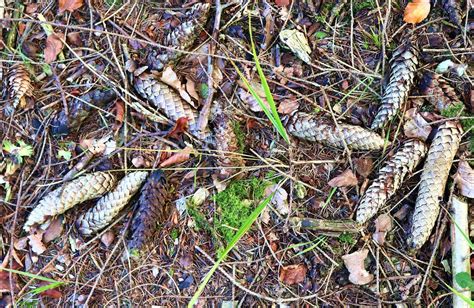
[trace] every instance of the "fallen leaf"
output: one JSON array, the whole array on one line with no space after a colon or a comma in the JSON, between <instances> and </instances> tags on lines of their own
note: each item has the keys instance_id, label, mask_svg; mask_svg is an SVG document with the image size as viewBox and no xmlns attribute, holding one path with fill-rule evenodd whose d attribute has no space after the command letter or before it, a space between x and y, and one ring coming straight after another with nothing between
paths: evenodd
<instances>
[{"instance_id":1,"label":"fallen leaf","mask_svg":"<svg viewBox=\"0 0 474 308\"><path fill-rule=\"evenodd\" d=\"M378 216L376 220L375 221L375 226L376 230L373 236L374 241L378 243L379 245L383 245L385 241L385 238L387 234L392 228L392 218L387 214L383 214L379 216Z\"/></svg>"},{"instance_id":2,"label":"fallen leaf","mask_svg":"<svg viewBox=\"0 0 474 308\"><path fill-rule=\"evenodd\" d=\"M49 225L45 231L43 235L43 237L42 241L46 244L52 241L57 238L62 234L63 228L63 223L61 218L57 217L50 222Z\"/></svg>"},{"instance_id":3,"label":"fallen leaf","mask_svg":"<svg viewBox=\"0 0 474 308\"><path fill-rule=\"evenodd\" d=\"M162 73L160 80L166 84L177 90L181 97L182 98L187 102L194 106L194 103L188 93L186 92L185 87L181 82L176 74L171 67L167 66L165 69Z\"/></svg>"},{"instance_id":4,"label":"fallen leaf","mask_svg":"<svg viewBox=\"0 0 474 308\"><path fill-rule=\"evenodd\" d=\"M243 88L239 88L237 91L237 94L241 101L250 108L251 111L256 112L262 112L263 110L260 105L258 101L254 98L252 94ZM261 99L264 105L269 109L270 109L269 105L267 100L259 94L255 87L253 87L253 88Z\"/></svg>"},{"instance_id":5,"label":"fallen leaf","mask_svg":"<svg viewBox=\"0 0 474 308\"><path fill-rule=\"evenodd\" d=\"M426 120L418 113L416 108L412 108L405 112L405 116L404 133L407 137L414 138L418 138L424 141L426 141L430 134L432 129Z\"/></svg>"},{"instance_id":6,"label":"fallen leaf","mask_svg":"<svg viewBox=\"0 0 474 308\"><path fill-rule=\"evenodd\" d=\"M307 38L305 34L299 30L293 29L285 29L280 32L279 37L281 41L287 45L296 56L305 62L309 64L311 61L310 55L312 51Z\"/></svg>"},{"instance_id":7,"label":"fallen leaf","mask_svg":"<svg viewBox=\"0 0 474 308\"><path fill-rule=\"evenodd\" d=\"M67 39L71 45L78 46L82 46L81 32L71 32L67 34Z\"/></svg>"},{"instance_id":8,"label":"fallen leaf","mask_svg":"<svg viewBox=\"0 0 474 308\"><path fill-rule=\"evenodd\" d=\"M113 242L115 238L115 234L111 231L106 231L101 237L101 241L107 249L108 249Z\"/></svg>"},{"instance_id":9,"label":"fallen leaf","mask_svg":"<svg viewBox=\"0 0 474 308\"><path fill-rule=\"evenodd\" d=\"M44 231L39 231L32 234L31 233L28 237L29 241L29 244L33 252L37 255L41 255L46 249L45 245L43 244L42 239Z\"/></svg>"},{"instance_id":10,"label":"fallen leaf","mask_svg":"<svg viewBox=\"0 0 474 308\"><path fill-rule=\"evenodd\" d=\"M31 3L26 5L25 11L27 14L31 14L36 12L39 6L39 4L35 3Z\"/></svg>"},{"instance_id":11,"label":"fallen leaf","mask_svg":"<svg viewBox=\"0 0 474 308\"><path fill-rule=\"evenodd\" d=\"M355 171L360 175L365 178L369 176L372 171L373 167L373 162L372 158L368 157L360 157L362 158L358 158L355 162Z\"/></svg>"},{"instance_id":12,"label":"fallen leaf","mask_svg":"<svg viewBox=\"0 0 474 308\"><path fill-rule=\"evenodd\" d=\"M281 114L291 114L297 110L299 106L299 102L297 100L293 99L286 99L282 101L281 101L278 107L278 112Z\"/></svg>"},{"instance_id":13,"label":"fallen leaf","mask_svg":"<svg viewBox=\"0 0 474 308\"><path fill-rule=\"evenodd\" d=\"M63 44L60 38L57 34L53 33L53 34L49 35L46 40L46 46L44 50L44 54L45 62L49 64L53 62L61 51L62 51L63 45Z\"/></svg>"},{"instance_id":14,"label":"fallen leaf","mask_svg":"<svg viewBox=\"0 0 474 308\"><path fill-rule=\"evenodd\" d=\"M188 78L187 79L186 86L186 90L192 98L193 97L197 102L199 99L199 95L196 90L196 85L194 81L192 79Z\"/></svg>"},{"instance_id":15,"label":"fallen leaf","mask_svg":"<svg viewBox=\"0 0 474 308\"><path fill-rule=\"evenodd\" d=\"M288 285L292 285L300 283L304 281L307 272L307 268L305 264L298 264L294 265L284 266L281 269L279 276L280 281Z\"/></svg>"},{"instance_id":16,"label":"fallen leaf","mask_svg":"<svg viewBox=\"0 0 474 308\"><path fill-rule=\"evenodd\" d=\"M115 102L115 114L116 112L115 118L115 122L113 126L113 130L116 131L120 128L124 120L124 116L125 110L124 103L122 100L118 99Z\"/></svg>"},{"instance_id":17,"label":"fallen leaf","mask_svg":"<svg viewBox=\"0 0 474 308\"><path fill-rule=\"evenodd\" d=\"M83 0L59 0L59 13L64 13L62 12L68 11L72 13L75 10L83 6L84 2Z\"/></svg>"},{"instance_id":18,"label":"fallen leaf","mask_svg":"<svg viewBox=\"0 0 474 308\"><path fill-rule=\"evenodd\" d=\"M273 207L277 210L279 214L284 215L290 214L289 213L288 194L286 190L278 185L279 184L273 184L275 185L271 185L266 188L264 194L266 197L274 193L274 194L270 202Z\"/></svg>"},{"instance_id":19,"label":"fallen leaf","mask_svg":"<svg viewBox=\"0 0 474 308\"><path fill-rule=\"evenodd\" d=\"M161 161L160 167L166 167L184 162L190 159L190 156L194 151L192 147L186 147L186 148L174 154L162 162Z\"/></svg>"},{"instance_id":20,"label":"fallen leaf","mask_svg":"<svg viewBox=\"0 0 474 308\"><path fill-rule=\"evenodd\" d=\"M16 239L14 243L14 248L17 250L22 250L26 248L28 242L28 238L26 237L21 237L23 238Z\"/></svg>"},{"instance_id":21,"label":"fallen leaf","mask_svg":"<svg viewBox=\"0 0 474 308\"><path fill-rule=\"evenodd\" d=\"M188 118L184 117L180 117L176 122L174 126L166 135L168 137L170 137L176 139L180 139L180 138L188 129Z\"/></svg>"},{"instance_id":22,"label":"fallen leaf","mask_svg":"<svg viewBox=\"0 0 474 308\"><path fill-rule=\"evenodd\" d=\"M339 175L331 179L328 183L329 186L334 187L356 186L358 182L356 177L352 171L352 170L348 169Z\"/></svg>"},{"instance_id":23,"label":"fallen leaf","mask_svg":"<svg viewBox=\"0 0 474 308\"><path fill-rule=\"evenodd\" d=\"M50 297L48 298L58 299L62 297L62 293L57 289L59 288L50 288L52 289L48 289L40 293L39 293L41 297ZM39 287L47 286L51 284L51 283L46 281L42 281L39 283Z\"/></svg>"},{"instance_id":24,"label":"fallen leaf","mask_svg":"<svg viewBox=\"0 0 474 308\"><path fill-rule=\"evenodd\" d=\"M283 7L288 6L291 2L291 0L275 0L275 4L278 6Z\"/></svg>"},{"instance_id":25,"label":"fallen leaf","mask_svg":"<svg viewBox=\"0 0 474 308\"><path fill-rule=\"evenodd\" d=\"M462 195L469 198L474 198L474 171L467 161L466 162L463 158L459 164L457 172L454 179Z\"/></svg>"},{"instance_id":26,"label":"fallen leaf","mask_svg":"<svg viewBox=\"0 0 474 308\"><path fill-rule=\"evenodd\" d=\"M353 284L362 285L369 283L374 279L374 275L369 273L365 268L364 262L368 255L369 249L362 249L364 250L357 251L351 254L343 255L342 258L346 267L350 273L349 277L349 281L353 283Z\"/></svg>"},{"instance_id":27,"label":"fallen leaf","mask_svg":"<svg viewBox=\"0 0 474 308\"><path fill-rule=\"evenodd\" d=\"M428 15L430 12L430 0L414 0L410 3L408 3L405 9L404 14L404 18L403 20L408 23L415 24L419 23L425 19Z\"/></svg>"}]
</instances>

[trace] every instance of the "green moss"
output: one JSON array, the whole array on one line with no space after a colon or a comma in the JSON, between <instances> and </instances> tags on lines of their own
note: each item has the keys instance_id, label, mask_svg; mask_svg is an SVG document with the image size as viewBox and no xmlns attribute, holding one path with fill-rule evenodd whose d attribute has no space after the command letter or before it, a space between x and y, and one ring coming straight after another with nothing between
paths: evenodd
<instances>
[{"instance_id":1,"label":"green moss","mask_svg":"<svg viewBox=\"0 0 474 308\"><path fill-rule=\"evenodd\" d=\"M350 244L348 245L353 245L355 242L355 240L352 234L343 232L345 233L341 233L339 237L338 238L339 242L344 244L345 243Z\"/></svg>"},{"instance_id":2,"label":"green moss","mask_svg":"<svg viewBox=\"0 0 474 308\"><path fill-rule=\"evenodd\" d=\"M239 153L243 153L245 148L245 142L246 136L239 123L240 122L234 121L232 123L232 127L237 139L238 149L239 147Z\"/></svg>"},{"instance_id":3,"label":"green moss","mask_svg":"<svg viewBox=\"0 0 474 308\"><path fill-rule=\"evenodd\" d=\"M376 4L375 0L364 0L362 1L354 1L353 6L355 13L356 13L364 9L368 9L371 10L376 8Z\"/></svg>"},{"instance_id":4,"label":"green moss","mask_svg":"<svg viewBox=\"0 0 474 308\"><path fill-rule=\"evenodd\" d=\"M118 8L122 6L123 5L123 1L121 0L105 0L105 2L109 8L113 7Z\"/></svg>"},{"instance_id":5,"label":"green moss","mask_svg":"<svg viewBox=\"0 0 474 308\"><path fill-rule=\"evenodd\" d=\"M468 136L469 144L469 151L474 154L474 140L473 135L474 131L473 126L474 128L474 116L470 113L466 111L463 102L458 103L454 104L445 109L440 112L445 117L451 118L460 117L469 117L468 119L464 119L460 120L460 122L464 131L465 132L469 131L469 138Z\"/></svg>"}]
</instances>

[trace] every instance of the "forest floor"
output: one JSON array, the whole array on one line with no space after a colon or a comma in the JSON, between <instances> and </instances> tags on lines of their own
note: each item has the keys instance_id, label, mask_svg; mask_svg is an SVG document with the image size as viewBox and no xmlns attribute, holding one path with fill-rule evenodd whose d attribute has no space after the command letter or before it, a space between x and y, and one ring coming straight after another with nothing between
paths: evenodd
<instances>
[{"instance_id":1,"label":"forest floor","mask_svg":"<svg viewBox=\"0 0 474 308\"><path fill-rule=\"evenodd\" d=\"M148 53L173 51L178 46L162 46L167 34L185 24L186 14L197 1L179 0L155 1L90 0L18 1L0 0L0 74L3 80L0 107L0 258L0 306L184 306L192 302L199 306L319 306L323 307L411 305L445 307L453 304L452 246L450 204L461 188L453 185L461 162L472 162L471 140L474 107L472 62L474 58L468 2L461 0L458 7L443 5L454 1L436 1L426 19L414 25L403 22L406 0L320 0L211 1L209 16L184 37L195 38L165 70L153 73L197 116L193 121L175 116L174 111L160 110L136 86L141 72L151 70ZM441 212L427 242L414 252L408 245L422 164L410 172L399 189L368 222L359 226L355 221L358 204L383 165L408 138L419 137L429 145L440 123L447 119L460 122L464 129L444 195L440 197ZM26 232L23 227L33 209L50 193L82 174L106 170L120 178L133 171L152 171L158 168L164 172L166 190L152 206L159 207L160 215L141 218L152 222L139 253L130 250L130 240L139 206L150 202L143 191L130 199L112 222L91 236L81 235L77 218L97 203L98 195L65 212L46 214L47 222ZM408 41L415 42L419 53L413 81L401 110L379 133L385 142L382 149L367 151L334 146L296 138L285 130L297 111L325 118L334 125L349 124L369 130L394 69L390 60L396 49ZM438 95L454 104L440 113L428 97ZM435 71L441 75L438 87L450 90L426 93L426 82L433 82ZM114 96L97 104L87 94L99 90ZM212 137L201 138L193 132L194 124ZM164 104L174 104L173 98L165 95ZM215 112L214 101L221 101L221 109ZM268 115L261 109L270 105Z\"/></svg>"}]
</instances>

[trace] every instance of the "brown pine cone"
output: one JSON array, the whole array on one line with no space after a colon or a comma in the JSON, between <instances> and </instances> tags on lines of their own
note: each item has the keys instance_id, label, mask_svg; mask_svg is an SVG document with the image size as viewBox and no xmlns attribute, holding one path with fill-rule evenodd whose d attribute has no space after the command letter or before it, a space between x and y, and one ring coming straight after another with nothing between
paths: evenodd
<instances>
[{"instance_id":1,"label":"brown pine cone","mask_svg":"<svg viewBox=\"0 0 474 308\"><path fill-rule=\"evenodd\" d=\"M418 63L418 51L412 42L408 41L396 49L391 59L391 70L389 83L385 90L381 104L371 126L372 129L377 129L382 127L395 116L398 111L406 101L413 83L415 73Z\"/></svg>"},{"instance_id":2,"label":"brown pine cone","mask_svg":"<svg viewBox=\"0 0 474 308\"><path fill-rule=\"evenodd\" d=\"M403 143L391 159L390 158L380 170L377 177L370 186L361 200L357 212L356 219L359 224L363 224L375 215L379 209L401 186L406 176L412 173L415 168L423 158L427 151L427 147L421 140L411 139Z\"/></svg>"},{"instance_id":3,"label":"brown pine cone","mask_svg":"<svg viewBox=\"0 0 474 308\"><path fill-rule=\"evenodd\" d=\"M423 78L420 84L420 88L421 92L430 103L439 111L440 111L460 101L460 100L455 91L439 74L433 73L426 73Z\"/></svg>"},{"instance_id":4,"label":"brown pine cone","mask_svg":"<svg viewBox=\"0 0 474 308\"><path fill-rule=\"evenodd\" d=\"M150 69L157 70L162 70L167 63L177 60L182 54L180 51L185 50L191 47L201 31L201 30L205 25L209 16L210 4L206 3L196 3L185 15L184 22L175 28L171 32L167 34L162 45L174 48L175 50L153 47L148 50L147 63Z\"/></svg>"},{"instance_id":5,"label":"brown pine cone","mask_svg":"<svg viewBox=\"0 0 474 308\"><path fill-rule=\"evenodd\" d=\"M85 213L80 216L76 221L76 227L81 234L87 236L92 234L106 227L113 219L127 204L133 196L140 188L142 184L145 180L148 174L148 172L138 171L127 174L119 183L115 189L100 199L95 206Z\"/></svg>"},{"instance_id":6,"label":"brown pine cone","mask_svg":"<svg viewBox=\"0 0 474 308\"><path fill-rule=\"evenodd\" d=\"M220 179L225 179L236 173L240 169L235 169L245 166L245 163L242 157L238 152L239 148L237 137L232 126L232 119L225 113L223 101L214 101L212 112L212 118L211 123L214 127L214 134L216 147L217 165L220 167L218 175Z\"/></svg>"},{"instance_id":7,"label":"brown pine cone","mask_svg":"<svg viewBox=\"0 0 474 308\"><path fill-rule=\"evenodd\" d=\"M151 73L143 73L135 78L134 87L139 94L154 105L172 121L177 121L180 117L185 117L188 119L189 129L191 133L197 133L197 125L198 113L186 102L169 86L159 81L156 75Z\"/></svg>"},{"instance_id":8,"label":"brown pine cone","mask_svg":"<svg viewBox=\"0 0 474 308\"><path fill-rule=\"evenodd\" d=\"M6 85L8 93L7 99L13 101L7 105L5 109L5 114L8 116L12 115L15 109L19 106L23 109L26 105L25 96L32 96L33 87L31 81L29 74L26 68L22 63L18 63L11 66L6 76Z\"/></svg>"},{"instance_id":9,"label":"brown pine cone","mask_svg":"<svg viewBox=\"0 0 474 308\"><path fill-rule=\"evenodd\" d=\"M413 249L419 249L427 241L436 222L440 209L439 203L443 196L454 157L458 149L461 140L462 130L458 122L454 121L448 121L439 126L438 130L429 149L421 177L417 199L413 216L413 222L411 230L411 234L408 240L409 246Z\"/></svg>"},{"instance_id":10,"label":"brown pine cone","mask_svg":"<svg viewBox=\"0 0 474 308\"><path fill-rule=\"evenodd\" d=\"M145 245L147 241L150 241L156 230L157 224L166 220L169 213L169 208L167 205L167 193L166 180L162 171L158 170L152 173L149 177L141 190L140 197L138 201L138 206L131 225L132 236L128 244L129 249L134 250L140 250Z\"/></svg>"},{"instance_id":11,"label":"brown pine cone","mask_svg":"<svg viewBox=\"0 0 474 308\"><path fill-rule=\"evenodd\" d=\"M66 183L61 187L47 194L31 212L23 228L28 232L33 225L38 225L44 223L48 217L56 216L65 212L76 205L85 201L96 198L100 196L114 187L116 183L116 177L112 174L108 172L96 172L81 176L71 181Z\"/></svg>"},{"instance_id":12,"label":"brown pine cone","mask_svg":"<svg viewBox=\"0 0 474 308\"><path fill-rule=\"evenodd\" d=\"M341 149L345 149L345 143L349 149L358 150L380 150L384 148L385 140L381 136L374 132L358 126L344 124L340 124L336 126L332 123L321 119L317 116L304 113L297 113L291 117L287 125L287 131L292 135L299 138L320 143Z\"/></svg>"}]
</instances>

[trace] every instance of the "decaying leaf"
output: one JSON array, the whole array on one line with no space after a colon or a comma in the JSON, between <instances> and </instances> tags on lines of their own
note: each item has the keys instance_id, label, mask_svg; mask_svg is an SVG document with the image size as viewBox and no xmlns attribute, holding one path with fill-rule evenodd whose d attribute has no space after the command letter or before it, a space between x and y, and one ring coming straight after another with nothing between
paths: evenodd
<instances>
[{"instance_id":1,"label":"decaying leaf","mask_svg":"<svg viewBox=\"0 0 474 308\"><path fill-rule=\"evenodd\" d=\"M376 232L373 235L373 240L379 245L383 245L385 241L385 238L387 234L392 228L392 218L387 214L383 214L379 216L378 216L374 223L375 223Z\"/></svg>"},{"instance_id":2,"label":"decaying leaf","mask_svg":"<svg viewBox=\"0 0 474 308\"><path fill-rule=\"evenodd\" d=\"M364 250L357 251L353 253L342 256L344 263L350 274L348 280L354 284L360 285L364 285L370 283L374 279L374 275L369 273L365 268L364 262L368 255L369 249L362 249Z\"/></svg>"},{"instance_id":3,"label":"decaying leaf","mask_svg":"<svg viewBox=\"0 0 474 308\"><path fill-rule=\"evenodd\" d=\"M113 231L106 231L101 237L101 243L107 248L109 248L112 243L113 243L115 239L115 235Z\"/></svg>"},{"instance_id":4,"label":"decaying leaf","mask_svg":"<svg viewBox=\"0 0 474 308\"><path fill-rule=\"evenodd\" d=\"M276 184L268 186L265 190L264 195L268 196L273 193L275 193L274 194L270 202L271 204L280 215L285 216L289 214L288 194L286 190L282 187L278 187L280 186L277 184Z\"/></svg>"},{"instance_id":5,"label":"decaying leaf","mask_svg":"<svg viewBox=\"0 0 474 308\"><path fill-rule=\"evenodd\" d=\"M416 108L410 108L405 114L404 133L407 137L412 138L417 138L426 141L431 133L432 129L428 122L419 114Z\"/></svg>"},{"instance_id":6,"label":"decaying leaf","mask_svg":"<svg viewBox=\"0 0 474 308\"><path fill-rule=\"evenodd\" d=\"M39 231L41 232L36 232L28 236L30 246L32 251L37 255L41 255L46 249L46 248L42 241L43 233L43 231Z\"/></svg>"},{"instance_id":7,"label":"decaying leaf","mask_svg":"<svg viewBox=\"0 0 474 308\"><path fill-rule=\"evenodd\" d=\"M404 14L404 21L408 23L415 24L422 22L429 14L430 12L430 0L414 0L410 3L408 3L405 9Z\"/></svg>"},{"instance_id":8,"label":"decaying leaf","mask_svg":"<svg viewBox=\"0 0 474 308\"><path fill-rule=\"evenodd\" d=\"M173 128L168 132L166 136L176 139L178 139L187 131L188 127L188 119L185 117L180 117L176 122Z\"/></svg>"},{"instance_id":9,"label":"decaying leaf","mask_svg":"<svg viewBox=\"0 0 474 308\"><path fill-rule=\"evenodd\" d=\"M72 12L79 8L83 6L83 0L59 0L59 13L62 13L66 11Z\"/></svg>"},{"instance_id":10,"label":"decaying leaf","mask_svg":"<svg viewBox=\"0 0 474 308\"><path fill-rule=\"evenodd\" d=\"M192 105L193 103L188 93L186 92L185 85L182 84L177 75L172 68L168 66L164 70L161 75L160 80L164 83L170 86L176 90L180 95L183 100Z\"/></svg>"},{"instance_id":11,"label":"decaying leaf","mask_svg":"<svg viewBox=\"0 0 474 308\"><path fill-rule=\"evenodd\" d=\"M160 167L164 168L173 165L182 163L190 159L190 155L195 152L193 148L188 146L184 149L174 154L162 162L161 161Z\"/></svg>"},{"instance_id":12,"label":"decaying leaf","mask_svg":"<svg viewBox=\"0 0 474 308\"><path fill-rule=\"evenodd\" d=\"M113 219L128 203L133 196L140 188L142 184L145 180L149 172L139 171L128 173L118 184L117 187L99 200L96 205L77 219L75 224L78 231L84 236L88 236L106 227Z\"/></svg>"},{"instance_id":13,"label":"decaying leaf","mask_svg":"<svg viewBox=\"0 0 474 308\"><path fill-rule=\"evenodd\" d=\"M309 64L311 61L310 57L311 51L308 41L305 34L295 29L291 30L287 29L281 31L279 35L280 40L284 43L289 47L291 51L295 53L298 58Z\"/></svg>"},{"instance_id":14,"label":"decaying leaf","mask_svg":"<svg viewBox=\"0 0 474 308\"><path fill-rule=\"evenodd\" d=\"M329 186L334 187L339 187L356 186L358 182L356 177L352 171L352 170L348 169L339 175L331 179L328 183Z\"/></svg>"},{"instance_id":15,"label":"decaying leaf","mask_svg":"<svg viewBox=\"0 0 474 308\"><path fill-rule=\"evenodd\" d=\"M463 23L461 15L460 1L456 0L442 0L443 8L445 12L448 16L450 21L455 24L459 27L461 28L463 25ZM471 1L471 10L472 8L473 3Z\"/></svg>"},{"instance_id":16,"label":"decaying leaf","mask_svg":"<svg viewBox=\"0 0 474 308\"><path fill-rule=\"evenodd\" d=\"M454 179L462 195L469 198L474 198L474 169L470 166L468 162L463 159L459 164L457 172Z\"/></svg>"},{"instance_id":17,"label":"decaying leaf","mask_svg":"<svg viewBox=\"0 0 474 308\"><path fill-rule=\"evenodd\" d=\"M57 287L55 288L50 288L46 290L39 293L40 296L42 297L46 297L56 299L58 299L62 297L62 293L59 291ZM45 281L43 281L39 283L39 287L46 286L50 285L52 283Z\"/></svg>"},{"instance_id":18,"label":"decaying leaf","mask_svg":"<svg viewBox=\"0 0 474 308\"><path fill-rule=\"evenodd\" d=\"M306 274L308 270L305 264L297 264L293 265L283 266L280 271L279 277L280 281L288 285L292 285L301 283L305 280Z\"/></svg>"},{"instance_id":19,"label":"decaying leaf","mask_svg":"<svg viewBox=\"0 0 474 308\"><path fill-rule=\"evenodd\" d=\"M291 114L297 110L299 106L299 102L297 100L293 99L286 99L282 101L281 101L278 107L278 112L281 114Z\"/></svg>"},{"instance_id":20,"label":"decaying leaf","mask_svg":"<svg viewBox=\"0 0 474 308\"><path fill-rule=\"evenodd\" d=\"M63 229L63 223L61 217L56 217L58 218L53 219L48 226L43 235L43 241L46 245L47 244L52 241L59 237L62 233Z\"/></svg>"},{"instance_id":21,"label":"decaying leaf","mask_svg":"<svg viewBox=\"0 0 474 308\"><path fill-rule=\"evenodd\" d=\"M372 171L373 167L373 162L372 158L368 157L362 157L355 160L355 171L360 175L365 178L369 176Z\"/></svg>"},{"instance_id":22,"label":"decaying leaf","mask_svg":"<svg viewBox=\"0 0 474 308\"><path fill-rule=\"evenodd\" d=\"M53 62L56 58L63 48L63 44L60 38L57 34L53 33L47 37L46 42L46 46L44 50L44 52L45 62L49 64Z\"/></svg>"}]
</instances>

